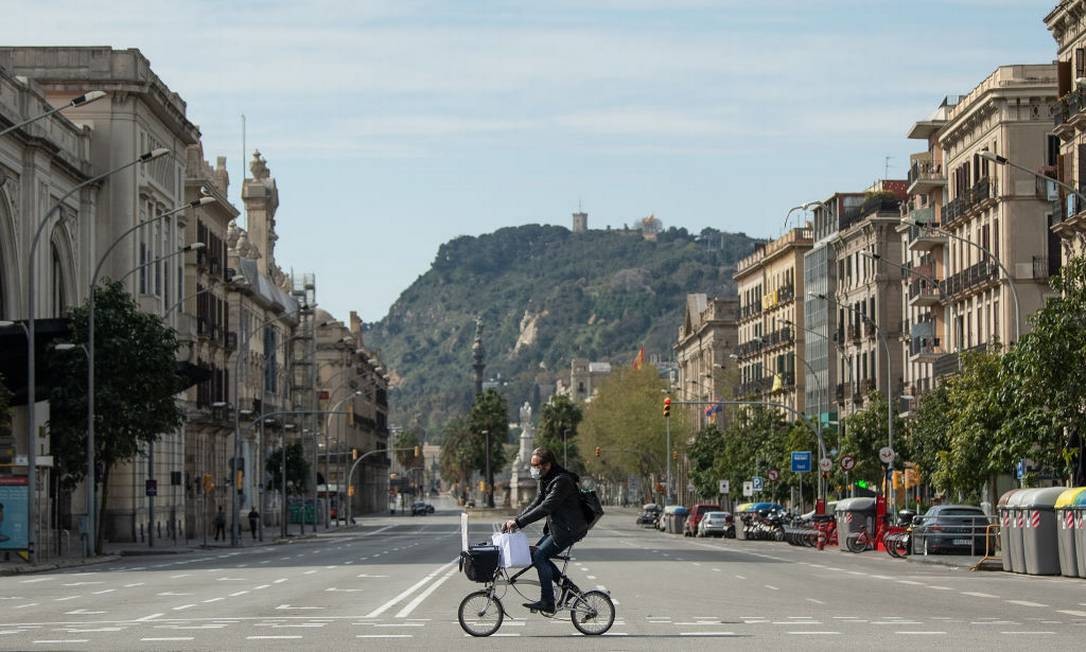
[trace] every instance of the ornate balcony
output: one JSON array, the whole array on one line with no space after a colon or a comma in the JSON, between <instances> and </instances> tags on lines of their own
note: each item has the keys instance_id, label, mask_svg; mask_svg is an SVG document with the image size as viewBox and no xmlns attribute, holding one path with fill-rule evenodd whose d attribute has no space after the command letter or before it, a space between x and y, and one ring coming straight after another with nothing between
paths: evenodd
<instances>
[{"instance_id":1,"label":"ornate balcony","mask_svg":"<svg viewBox=\"0 0 1086 652\"><path fill-rule=\"evenodd\" d=\"M938 287L934 286L928 281L922 278L917 278L909 283L909 289L908 293L909 301L909 305L915 307L926 307L938 305L941 301L942 297Z\"/></svg>"},{"instance_id":2,"label":"ornate balcony","mask_svg":"<svg viewBox=\"0 0 1086 652\"><path fill-rule=\"evenodd\" d=\"M908 215L909 224L907 240L909 249L915 252L926 252L946 244L947 240L946 236L930 228L918 226L911 222L921 222L935 227L939 226L935 219L933 206L912 211Z\"/></svg>"},{"instance_id":3,"label":"ornate balcony","mask_svg":"<svg viewBox=\"0 0 1086 652\"><path fill-rule=\"evenodd\" d=\"M941 165L927 161L925 162L917 162L912 165L908 173L908 195L921 194L946 185L947 179Z\"/></svg>"}]
</instances>

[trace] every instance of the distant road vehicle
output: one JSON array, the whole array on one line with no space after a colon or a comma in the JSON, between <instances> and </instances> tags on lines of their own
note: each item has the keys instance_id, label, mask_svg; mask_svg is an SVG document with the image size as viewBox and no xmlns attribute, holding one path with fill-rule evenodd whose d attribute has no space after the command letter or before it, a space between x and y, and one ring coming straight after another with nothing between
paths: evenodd
<instances>
[{"instance_id":1,"label":"distant road vehicle","mask_svg":"<svg viewBox=\"0 0 1086 652\"><path fill-rule=\"evenodd\" d=\"M731 513L724 511L711 511L706 513L702 519L698 522L697 536L702 537L706 537L735 538L735 528L734 519Z\"/></svg>"},{"instance_id":2,"label":"distant road vehicle","mask_svg":"<svg viewBox=\"0 0 1086 652\"><path fill-rule=\"evenodd\" d=\"M412 504L411 508L412 512L412 516L431 514L435 512L433 505L420 501Z\"/></svg>"}]
</instances>

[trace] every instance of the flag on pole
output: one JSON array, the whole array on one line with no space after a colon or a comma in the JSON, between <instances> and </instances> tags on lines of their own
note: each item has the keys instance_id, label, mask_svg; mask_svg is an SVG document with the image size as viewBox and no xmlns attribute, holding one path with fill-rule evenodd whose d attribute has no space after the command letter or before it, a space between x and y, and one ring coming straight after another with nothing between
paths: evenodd
<instances>
[{"instance_id":1,"label":"flag on pole","mask_svg":"<svg viewBox=\"0 0 1086 652\"><path fill-rule=\"evenodd\" d=\"M640 370L644 364L645 358L645 353L644 346L642 345L636 357L635 356L632 367L636 370Z\"/></svg>"}]
</instances>

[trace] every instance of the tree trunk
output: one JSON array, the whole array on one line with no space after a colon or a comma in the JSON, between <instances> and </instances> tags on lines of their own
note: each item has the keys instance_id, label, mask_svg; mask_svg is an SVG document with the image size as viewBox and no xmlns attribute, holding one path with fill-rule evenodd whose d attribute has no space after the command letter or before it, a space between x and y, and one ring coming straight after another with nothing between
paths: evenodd
<instances>
[{"instance_id":1,"label":"tree trunk","mask_svg":"<svg viewBox=\"0 0 1086 652\"><path fill-rule=\"evenodd\" d=\"M104 512L108 497L109 480L111 469L111 464L104 465L100 496L100 504L95 516L95 527L94 529L96 538L95 547L96 554L101 555L103 552L104 534L101 527L101 516Z\"/></svg>"}]
</instances>

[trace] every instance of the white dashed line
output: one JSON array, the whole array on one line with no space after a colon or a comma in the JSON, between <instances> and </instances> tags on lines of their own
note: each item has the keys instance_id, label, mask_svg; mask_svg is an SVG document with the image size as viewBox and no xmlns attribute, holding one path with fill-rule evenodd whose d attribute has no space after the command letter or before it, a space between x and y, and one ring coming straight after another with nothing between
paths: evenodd
<instances>
[{"instance_id":1,"label":"white dashed line","mask_svg":"<svg viewBox=\"0 0 1086 652\"><path fill-rule=\"evenodd\" d=\"M765 588L776 591L780 589L779 588L771 585L765 585L764 584Z\"/></svg>"},{"instance_id":2,"label":"white dashed line","mask_svg":"<svg viewBox=\"0 0 1086 652\"><path fill-rule=\"evenodd\" d=\"M1026 607L1041 608L1047 608L1048 605L1040 603L1023 600L1006 600L1008 603Z\"/></svg>"},{"instance_id":3,"label":"white dashed line","mask_svg":"<svg viewBox=\"0 0 1086 652\"><path fill-rule=\"evenodd\" d=\"M995 595L979 592L961 592L962 595L966 595L974 597L985 598L996 598L1000 597Z\"/></svg>"}]
</instances>

